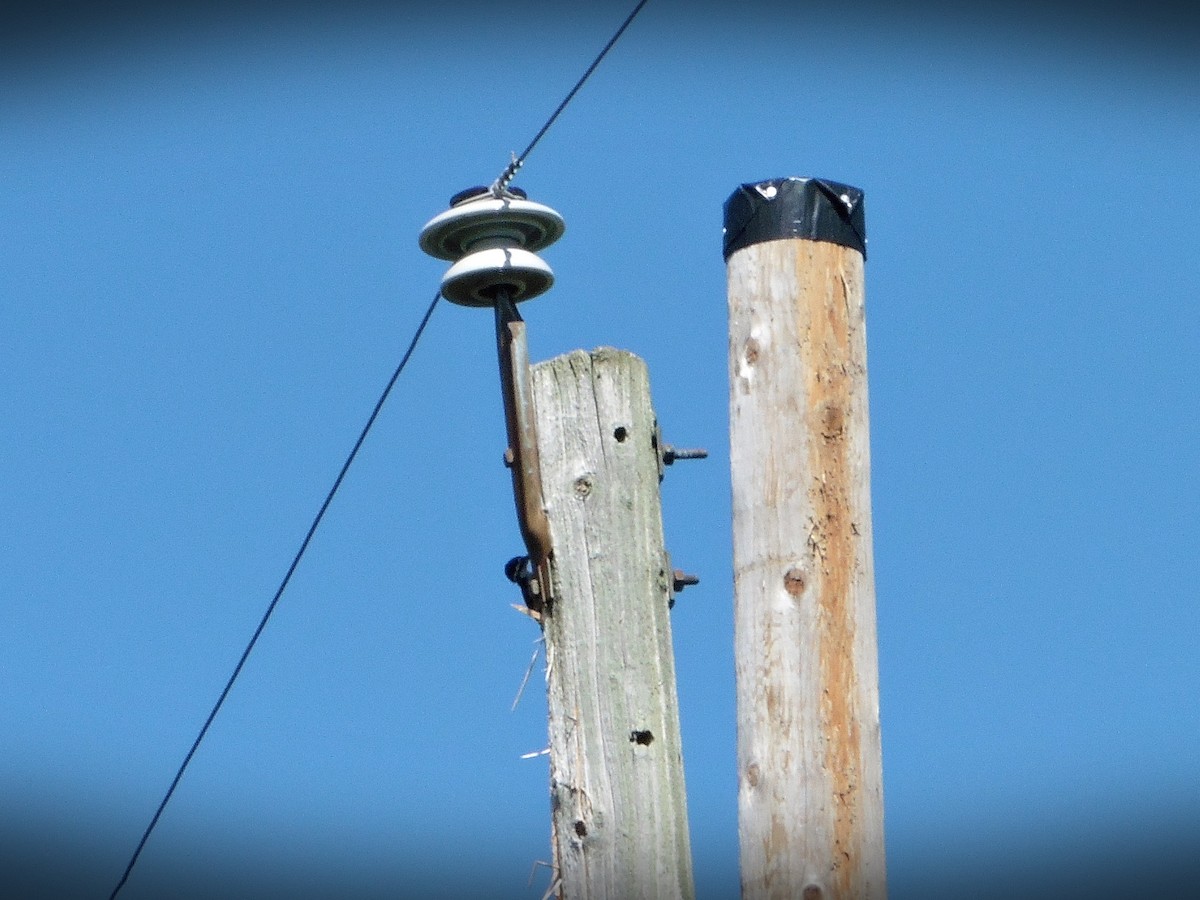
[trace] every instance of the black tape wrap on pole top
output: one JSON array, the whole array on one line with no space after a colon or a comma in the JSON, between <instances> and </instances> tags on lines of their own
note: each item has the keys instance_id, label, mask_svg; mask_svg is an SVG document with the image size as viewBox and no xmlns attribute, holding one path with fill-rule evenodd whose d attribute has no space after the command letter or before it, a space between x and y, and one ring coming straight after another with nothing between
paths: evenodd
<instances>
[{"instance_id":1,"label":"black tape wrap on pole top","mask_svg":"<svg viewBox=\"0 0 1200 900\"><path fill-rule=\"evenodd\" d=\"M727 261L735 251L760 242L796 238L833 243L855 249L866 257L866 235L863 190L826 179L788 177L740 185L724 204L724 257Z\"/></svg>"}]
</instances>

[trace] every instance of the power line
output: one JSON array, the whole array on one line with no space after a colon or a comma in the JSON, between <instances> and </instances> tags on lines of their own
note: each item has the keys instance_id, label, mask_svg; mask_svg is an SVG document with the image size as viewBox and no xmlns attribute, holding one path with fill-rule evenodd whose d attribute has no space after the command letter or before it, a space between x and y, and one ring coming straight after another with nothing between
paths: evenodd
<instances>
[{"instance_id":1,"label":"power line","mask_svg":"<svg viewBox=\"0 0 1200 900\"><path fill-rule=\"evenodd\" d=\"M543 125L521 154L513 159L493 185L493 191L503 191L524 163L527 157L588 79L649 0L640 0L580 78Z\"/></svg>"},{"instance_id":2,"label":"power line","mask_svg":"<svg viewBox=\"0 0 1200 900\"><path fill-rule=\"evenodd\" d=\"M143 849L192 759L240 674L249 656L266 626L324 516L397 380L411 357L440 298L440 290L434 297L418 326L407 349L383 391L315 517L272 599L216 702L209 713L141 838L109 900L114 900L125 884Z\"/></svg>"}]
</instances>

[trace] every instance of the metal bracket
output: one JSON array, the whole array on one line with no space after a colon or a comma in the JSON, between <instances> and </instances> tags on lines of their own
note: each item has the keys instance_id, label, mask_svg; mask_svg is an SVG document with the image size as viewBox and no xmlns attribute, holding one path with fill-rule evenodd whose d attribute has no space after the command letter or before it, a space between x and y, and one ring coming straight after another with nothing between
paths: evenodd
<instances>
[{"instance_id":1,"label":"metal bracket","mask_svg":"<svg viewBox=\"0 0 1200 900\"><path fill-rule=\"evenodd\" d=\"M549 562L551 554L550 529L544 506L525 324L507 290L502 287L497 290L494 306L499 367L508 442L506 458L512 472L513 488L519 526L528 554L533 576L523 591L527 605L536 612L545 612L550 600L550 579Z\"/></svg>"}]
</instances>

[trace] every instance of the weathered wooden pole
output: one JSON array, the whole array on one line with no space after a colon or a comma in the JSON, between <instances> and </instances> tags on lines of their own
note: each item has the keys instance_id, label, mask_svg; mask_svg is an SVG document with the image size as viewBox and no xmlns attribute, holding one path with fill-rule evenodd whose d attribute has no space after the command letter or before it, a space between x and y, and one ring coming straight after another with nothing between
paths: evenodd
<instances>
[{"instance_id":1,"label":"weathered wooden pole","mask_svg":"<svg viewBox=\"0 0 1200 900\"><path fill-rule=\"evenodd\" d=\"M531 368L543 498L552 540L550 599L540 612L546 643L554 862L559 896L568 900L675 900L694 896L669 611L673 574L664 551L660 493L660 450L645 364L631 353L605 348L593 352L575 351Z\"/></svg>"},{"instance_id":2,"label":"weathered wooden pole","mask_svg":"<svg viewBox=\"0 0 1200 900\"><path fill-rule=\"evenodd\" d=\"M565 900L689 900L694 895L669 610L675 580L664 548L659 481L666 458L660 445L645 363L631 354L617 350L577 351L530 368L524 324L516 304L546 292L553 283L552 269L535 253L560 238L566 225L556 211L528 200L521 190L495 187L463 190L421 230L420 245L430 255L455 262L442 278L441 294L452 303L494 309L501 386L517 516L528 555L511 560L505 572L521 586L528 612L543 625L547 657L554 878L550 892Z\"/></svg>"},{"instance_id":3,"label":"weathered wooden pole","mask_svg":"<svg viewBox=\"0 0 1200 900\"><path fill-rule=\"evenodd\" d=\"M864 284L865 231L861 192L844 184L791 177L741 186L725 204L725 253L728 274L730 403L741 893L748 900L860 900L885 897L882 774L871 516Z\"/></svg>"}]
</instances>

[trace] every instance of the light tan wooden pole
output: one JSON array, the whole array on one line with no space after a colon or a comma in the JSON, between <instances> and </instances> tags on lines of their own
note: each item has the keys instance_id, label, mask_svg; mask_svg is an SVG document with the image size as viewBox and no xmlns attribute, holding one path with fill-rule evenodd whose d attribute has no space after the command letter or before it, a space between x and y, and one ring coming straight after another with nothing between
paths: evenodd
<instances>
[{"instance_id":1,"label":"light tan wooden pole","mask_svg":"<svg viewBox=\"0 0 1200 900\"><path fill-rule=\"evenodd\" d=\"M870 495L869 439L863 272L865 236L861 191L833 182L792 178L740 186L725 205L725 230L730 331L729 356L741 893L748 900L860 900L885 897L882 775Z\"/></svg>"},{"instance_id":2,"label":"light tan wooden pole","mask_svg":"<svg viewBox=\"0 0 1200 900\"><path fill-rule=\"evenodd\" d=\"M645 364L630 353L605 348L589 353L578 350L531 368L543 497L552 543L550 601L540 612L546 643L554 861L558 897L573 900L677 900L694 896L676 687L668 605L673 576L664 553L656 427Z\"/></svg>"}]
</instances>

